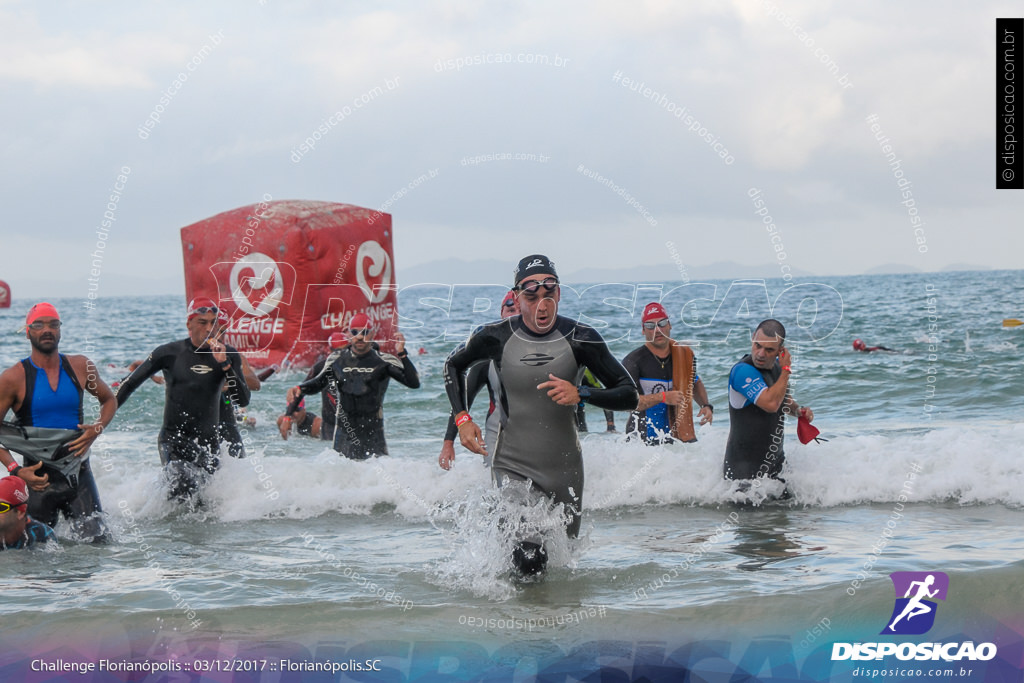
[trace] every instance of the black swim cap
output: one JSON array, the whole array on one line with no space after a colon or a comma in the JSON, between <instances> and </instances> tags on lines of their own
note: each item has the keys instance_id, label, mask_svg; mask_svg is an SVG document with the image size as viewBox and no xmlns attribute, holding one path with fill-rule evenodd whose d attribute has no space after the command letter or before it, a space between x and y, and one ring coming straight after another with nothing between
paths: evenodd
<instances>
[{"instance_id":1,"label":"black swim cap","mask_svg":"<svg viewBox=\"0 0 1024 683\"><path fill-rule=\"evenodd\" d=\"M535 254L522 258L514 270L514 285L518 286L520 282L528 276L540 273L549 274L557 278L554 262L543 255Z\"/></svg>"}]
</instances>

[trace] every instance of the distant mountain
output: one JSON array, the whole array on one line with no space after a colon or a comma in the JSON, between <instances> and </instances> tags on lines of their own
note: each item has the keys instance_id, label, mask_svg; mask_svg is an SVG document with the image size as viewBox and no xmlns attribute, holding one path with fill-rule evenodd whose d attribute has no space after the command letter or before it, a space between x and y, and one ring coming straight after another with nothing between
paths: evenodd
<instances>
[{"instance_id":1,"label":"distant mountain","mask_svg":"<svg viewBox=\"0 0 1024 683\"><path fill-rule=\"evenodd\" d=\"M925 272L920 269L906 264L886 264L866 270L863 274L868 275L905 274L911 274Z\"/></svg>"},{"instance_id":2,"label":"distant mountain","mask_svg":"<svg viewBox=\"0 0 1024 683\"><path fill-rule=\"evenodd\" d=\"M583 283L610 282L670 282L682 280L684 276L691 281L702 281L720 279L766 279L781 278L783 274L778 265L746 265L728 261L704 265L685 266L685 270L672 264L661 264L618 269L608 269L590 268L574 271L563 277L562 280ZM814 273L793 267L790 271L794 278L813 277Z\"/></svg>"}]
</instances>

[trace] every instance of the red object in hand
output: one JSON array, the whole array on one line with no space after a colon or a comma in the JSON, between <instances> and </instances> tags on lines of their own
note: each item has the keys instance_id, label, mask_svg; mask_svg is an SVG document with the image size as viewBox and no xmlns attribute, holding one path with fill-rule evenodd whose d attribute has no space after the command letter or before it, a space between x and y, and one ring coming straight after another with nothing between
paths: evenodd
<instances>
[{"instance_id":1,"label":"red object in hand","mask_svg":"<svg viewBox=\"0 0 1024 683\"><path fill-rule=\"evenodd\" d=\"M798 417L797 432L799 440L802 444L806 444L813 440L817 442L823 442L828 440L819 437L820 431L809 422L803 415Z\"/></svg>"}]
</instances>

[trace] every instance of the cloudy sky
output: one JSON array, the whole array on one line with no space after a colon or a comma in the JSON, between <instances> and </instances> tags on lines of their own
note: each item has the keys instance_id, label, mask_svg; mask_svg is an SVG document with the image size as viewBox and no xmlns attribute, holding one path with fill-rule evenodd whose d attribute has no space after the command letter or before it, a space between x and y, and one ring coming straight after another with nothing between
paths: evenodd
<instances>
[{"instance_id":1,"label":"cloudy sky","mask_svg":"<svg viewBox=\"0 0 1024 683\"><path fill-rule=\"evenodd\" d=\"M334 201L376 208L390 201L399 283L402 269L450 257L515 259L534 250L548 253L568 270L672 263L671 241L690 267L727 260L754 265L774 262L780 241L793 268L824 274L853 274L893 262L933 271L955 263L1017 269L1024 192L994 190L994 18L1020 15L1020 3L833 2L778 0L523 2L201 2L0 2L0 138L4 152L0 274L22 297L83 295L99 226L121 169L129 168L106 245L100 295L183 291L179 228L264 197ZM779 235L774 245L750 196L757 188ZM901 163L892 168L866 117L871 116ZM905 207L897 169L914 202ZM314 148L299 147L319 130Z\"/></svg>"}]
</instances>

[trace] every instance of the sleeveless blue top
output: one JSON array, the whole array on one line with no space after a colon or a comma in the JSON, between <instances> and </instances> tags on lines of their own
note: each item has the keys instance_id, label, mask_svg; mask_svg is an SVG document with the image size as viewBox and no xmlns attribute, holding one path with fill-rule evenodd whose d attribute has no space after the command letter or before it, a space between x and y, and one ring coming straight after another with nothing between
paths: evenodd
<instances>
[{"instance_id":1,"label":"sleeveless blue top","mask_svg":"<svg viewBox=\"0 0 1024 683\"><path fill-rule=\"evenodd\" d=\"M69 365L61 354L60 374L56 392L51 388L47 373L28 358L24 360L34 368L35 381L32 387L30 409L32 426L76 430L81 420L82 395L80 387L68 373Z\"/></svg>"}]
</instances>

